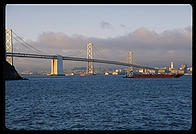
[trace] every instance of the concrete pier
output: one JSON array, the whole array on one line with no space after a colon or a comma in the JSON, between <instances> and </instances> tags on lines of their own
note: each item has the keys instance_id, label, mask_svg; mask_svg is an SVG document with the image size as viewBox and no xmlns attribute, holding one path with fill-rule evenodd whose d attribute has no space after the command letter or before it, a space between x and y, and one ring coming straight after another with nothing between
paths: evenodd
<instances>
[{"instance_id":1,"label":"concrete pier","mask_svg":"<svg viewBox=\"0 0 196 134\"><path fill-rule=\"evenodd\" d=\"M57 58L58 59L52 59L51 62L51 74L49 75L55 75L59 76L60 74L60 76L64 75L63 70L63 63L62 56L58 55Z\"/></svg>"}]
</instances>

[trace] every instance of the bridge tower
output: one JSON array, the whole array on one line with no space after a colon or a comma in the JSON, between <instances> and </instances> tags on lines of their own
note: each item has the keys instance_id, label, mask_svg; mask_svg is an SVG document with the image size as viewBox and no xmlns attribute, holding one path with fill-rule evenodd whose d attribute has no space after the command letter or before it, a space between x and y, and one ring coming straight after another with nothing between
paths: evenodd
<instances>
[{"instance_id":1,"label":"bridge tower","mask_svg":"<svg viewBox=\"0 0 196 134\"><path fill-rule=\"evenodd\" d=\"M6 35L6 45L5 43L6 47L6 54L8 52L13 53L13 45L12 34L12 30L10 29L6 29L5 33ZM12 65L13 65L13 56L6 56L6 61Z\"/></svg>"},{"instance_id":2,"label":"bridge tower","mask_svg":"<svg viewBox=\"0 0 196 134\"><path fill-rule=\"evenodd\" d=\"M61 75L59 76L64 75L63 70L63 63L62 56L58 55L57 58L58 59L52 59L51 62L51 74L49 75Z\"/></svg>"},{"instance_id":3,"label":"bridge tower","mask_svg":"<svg viewBox=\"0 0 196 134\"><path fill-rule=\"evenodd\" d=\"M93 44L92 43L88 43L87 46L87 59L93 59ZM94 71L93 62L89 62L88 60L87 64L86 73L88 75L93 75L94 73Z\"/></svg>"},{"instance_id":4,"label":"bridge tower","mask_svg":"<svg viewBox=\"0 0 196 134\"><path fill-rule=\"evenodd\" d=\"M134 52L130 51L128 53L128 62L129 64L133 64L133 53ZM131 66L127 68L127 75L131 74L129 73L132 72L133 72L133 67Z\"/></svg>"}]
</instances>

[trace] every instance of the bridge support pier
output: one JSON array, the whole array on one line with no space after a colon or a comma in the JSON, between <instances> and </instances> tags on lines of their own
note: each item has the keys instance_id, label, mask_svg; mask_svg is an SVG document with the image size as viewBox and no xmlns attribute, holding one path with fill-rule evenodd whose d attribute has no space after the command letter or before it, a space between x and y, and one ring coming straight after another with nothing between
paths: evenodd
<instances>
[{"instance_id":1,"label":"bridge support pier","mask_svg":"<svg viewBox=\"0 0 196 134\"><path fill-rule=\"evenodd\" d=\"M63 63L62 56L59 56L58 54L57 59L52 59L51 62L51 74L49 75L55 75L60 76L64 75L63 70Z\"/></svg>"}]
</instances>

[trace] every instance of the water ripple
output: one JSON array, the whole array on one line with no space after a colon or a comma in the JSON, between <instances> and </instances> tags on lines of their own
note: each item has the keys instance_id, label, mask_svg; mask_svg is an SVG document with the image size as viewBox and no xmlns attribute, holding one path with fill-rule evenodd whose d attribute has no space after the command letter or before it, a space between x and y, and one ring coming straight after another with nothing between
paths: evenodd
<instances>
[{"instance_id":1,"label":"water ripple","mask_svg":"<svg viewBox=\"0 0 196 134\"><path fill-rule=\"evenodd\" d=\"M6 94L5 99L6 103L5 112L6 113L5 120L7 128L15 130L187 130L191 128L192 124L192 78L186 76L176 79L124 79L120 76L111 76L107 77L103 76L83 77L73 76L75 77L52 77L29 77L29 81L6 81Z\"/></svg>"}]
</instances>

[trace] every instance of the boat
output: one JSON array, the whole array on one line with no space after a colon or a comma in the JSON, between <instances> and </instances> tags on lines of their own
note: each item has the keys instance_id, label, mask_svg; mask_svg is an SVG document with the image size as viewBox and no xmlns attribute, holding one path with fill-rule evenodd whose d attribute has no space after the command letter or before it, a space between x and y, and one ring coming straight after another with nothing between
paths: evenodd
<instances>
[{"instance_id":1,"label":"boat","mask_svg":"<svg viewBox=\"0 0 196 134\"><path fill-rule=\"evenodd\" d=\"M81 71L80 76L86 76L86 72L82 72Z\"/></svg>"},{"instance_id":2,"label":"boat","mask_svg":"<svg viewBox=\"0 0 196 134\"><path fill-rule=\"evenodd\" d=\"M130 73L130 75L125 75L124 79L125 78L178 78L184 75L182 74L142 74Z\"/></svg>"}]
</instances>

